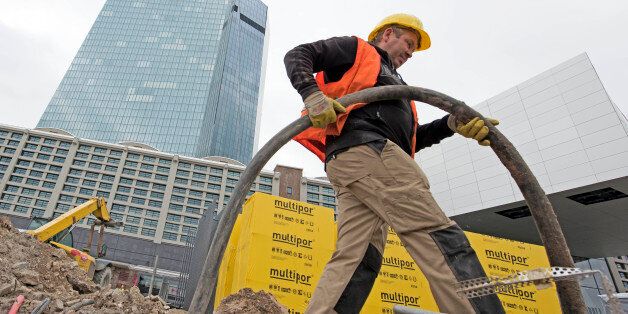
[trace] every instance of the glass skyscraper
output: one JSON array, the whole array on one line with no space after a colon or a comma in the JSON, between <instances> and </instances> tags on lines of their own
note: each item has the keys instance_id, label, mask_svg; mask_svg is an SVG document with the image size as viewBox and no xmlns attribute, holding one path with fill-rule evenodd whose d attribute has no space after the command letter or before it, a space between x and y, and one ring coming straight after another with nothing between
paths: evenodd
<instances>
[{"instance_id":1,"label":"glass skyscraper","mask_svg":"<svg viewBox=\"0 0 628 314\"><path fill-rule=\"evenodd\" d=\"M108 0L96 20L36 127L62 129L76 136L114 143L125 142L143 143L164 152L200 157L218 155L247 163L251 158L259 126L257 117L263 75L267 6L258 0L188 0L175 2L168 0L134 1Z\"/></svg>"}]
</instances>

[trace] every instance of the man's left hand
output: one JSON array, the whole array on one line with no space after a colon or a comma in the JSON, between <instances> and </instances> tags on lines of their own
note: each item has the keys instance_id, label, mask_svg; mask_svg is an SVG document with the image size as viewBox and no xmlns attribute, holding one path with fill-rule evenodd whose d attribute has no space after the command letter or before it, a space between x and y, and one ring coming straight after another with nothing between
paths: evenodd
<instances>
[{"instance_id":1,"label":"man's left hand","mask_svg":"<svg viewBox=\"0 0 628 314\"><path fill-rule=\"evenodd\" d=\"M490 141L486 137L488 136L489 130L484 121L478 117L473 118L472 120L465 124L461 123L456 120L455 116L451 115L448 119L448 126L453 130L463 136L469 138L471 138L477 141L479 145L486 146L490 146ZM487 118L488 121L495 126L499 124L498 120L491 118Z\"/></svg>"}]
</instances>

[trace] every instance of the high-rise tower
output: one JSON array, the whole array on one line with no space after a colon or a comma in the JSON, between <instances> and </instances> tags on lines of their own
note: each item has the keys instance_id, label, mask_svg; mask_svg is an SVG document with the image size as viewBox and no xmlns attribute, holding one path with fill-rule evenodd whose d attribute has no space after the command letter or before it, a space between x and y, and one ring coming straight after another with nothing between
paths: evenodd
<instances>
[{"instance_id":1,"label":"high-rise tower","mask_svg":"<svg viewBox=\"0 0 628 314\"><path fill-rule=\"evenodd\" d=\"M165 152L201 157L212 155L228 157L245 163L250 160L255 144L258 122L257 116L263 75L267 6L258 0L189 0L173 2L168 0L140 0L134 1L108 0L96 20L36 127L62 129L76 136L110 142L139 142Z\"/></svg>"}]
</instances>

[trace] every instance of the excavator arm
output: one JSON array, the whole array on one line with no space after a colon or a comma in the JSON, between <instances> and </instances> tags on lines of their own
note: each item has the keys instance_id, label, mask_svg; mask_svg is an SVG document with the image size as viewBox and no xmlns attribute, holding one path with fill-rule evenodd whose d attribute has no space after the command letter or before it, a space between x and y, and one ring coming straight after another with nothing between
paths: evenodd
<instances>
[{"instance_id":1,"label":"excavator arm","mask_svg":"<svg viewBox=\"0 0 628 314\"><path fill-rule=\"evenodd\" d=\"M105 223L110 222L111 218L109 212L106 207L106 202L104 198L100 197L101 198L92 198L88 201L72 209L34 230L28 230L27 233L32 235L42 242L48 241L51 238L65 229L73 225L81 219L91 214L97 217L101 221Z\"/></svg>"}]
</instances>

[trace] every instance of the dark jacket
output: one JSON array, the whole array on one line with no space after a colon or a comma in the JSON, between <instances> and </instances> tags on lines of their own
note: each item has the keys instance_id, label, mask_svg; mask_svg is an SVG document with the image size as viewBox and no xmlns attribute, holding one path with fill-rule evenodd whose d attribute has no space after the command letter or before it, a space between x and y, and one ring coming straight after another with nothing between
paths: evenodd
<instances>
[{"instance_id":1,"label":"dark jacket","mask_svg":"<svg viewBox=\"0 0 628 314\"><path fill-rule=\"evenodd\" d=\"M380 152L384 144L387 138L399 146L407 153L412 156L412 136L417 126L415 152L439 142L455 133L447 126L447 119L449 115L427 124L414 125L410 104L409 100L390 100L371 103L361 108L352 111L348 118L340 135L326 137L326 154L327 160L333 155L357 145L367 144ZM292 84L304 99L311 94L319 89L312 74L324 70L326 82L334 82L339 80L349 68L353 65L357 50L357 39L353 37L335 37L328 39L297 46L286 54L284 61L288 75ZM374 45L381 57L381 69L375 86L398 85L407 85L396 71L387 53Z\"/></svg>"}]
</instances>

